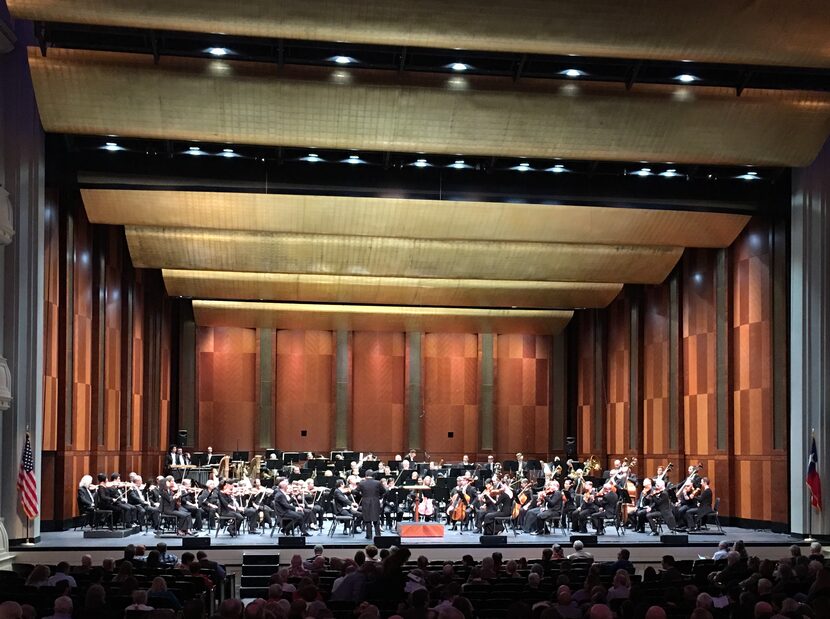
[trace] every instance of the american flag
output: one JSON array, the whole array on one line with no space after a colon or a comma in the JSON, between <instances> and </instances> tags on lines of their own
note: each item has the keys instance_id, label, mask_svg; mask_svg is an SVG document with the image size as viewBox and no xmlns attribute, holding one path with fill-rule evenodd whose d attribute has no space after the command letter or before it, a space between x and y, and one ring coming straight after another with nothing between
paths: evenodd
<instances>
[{"instance_id":1,"label":"american flag","mask_svg":"<svg viewBox=\"0 0 830 619\"><path fill-rule=\"evenodd\" d=\"M815 437L813 435L808 464L806 481L811 493L811 505L819 511L822 509L822 498L820 477L817 469L818 463L818 456Z\"/></svg>"},{"instance_id":2,"label":"american flag","mask_svg":"<svg viewBox=\"0 0 830 619\"><path fill-rule=\"evenodd\" d=\"M37 484L34 472L34 462L29 433L27 433L18 474L17 487L21 503L23 510L29 519L33 519L39 515L39 507L37 493Z\"/></svg>"}]
</instances>

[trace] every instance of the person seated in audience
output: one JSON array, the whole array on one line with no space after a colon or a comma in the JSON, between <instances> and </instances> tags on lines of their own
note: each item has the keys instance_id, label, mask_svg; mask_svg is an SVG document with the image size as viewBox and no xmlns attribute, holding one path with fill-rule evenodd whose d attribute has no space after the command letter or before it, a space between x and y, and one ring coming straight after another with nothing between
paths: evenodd
<instances>
[{"instance_id":1,"label":"person seated in audience","mask_svg":"<svg viewBox=\"0 0 830 619\"><path fill-rule=\"evenodd\" d=\"M572 547L574 551L566 557L570 560L579 559L593 559L593 555L589 552L584 549L584 543L580 540L576 539L573 543Z\"/></svg>"},{"instance_id":2,"label":"person seated in audience","mask_svg":"<svg viewBox=\"0 0 830 619\"><path fill-rule=\"evenodd\" d=\"M70 569L73 574L88 574L92 569L92 555L86 554L81 556L81 564Z\"/></svg>"},{"instance_id":3,"label":"person seated in audience","mask_svg":"<svg viewBox=\"0 0 830 619\"><path fill-rule=\"evenodd\" d=\"M152 583L147 593L147 603L155 608L168 608L178 612L181 608L181 604L177 597L172 592L168 591L166 581L160 576L153 579Z\"/></svg>"},{"instance_id":4,"label":"person seated in audience","mask_svg":"<svg viewBox=\"0 0 830 619\"><path fill-rule=\"evenodd\" d=\"M209 577L202 573L201 568L198 562L192 561L188 566L188 572L191 577L201 583L205 591L208 591L213 588L213 582Z\"/></svg>"},{"instance_id":5,"label":"person seated in audience","mask_svg":"<svg viewBox=\"0 0 830 619\"><path fill-rule=\"evenodd\" d=\"M133 602L125 608L125 611L149 611L154 610L154 607L147 604L148 596L147 591L143 589L137 589L132 592L131 598Z\"/></svg>"},{"instance_id":6,"label":"person seated in audience","mask_svg":"<svg viewBox=\"0 0 830 619\"><path fill-rule=\"evenodd\" d=\"M175 566L178 562L178 557L174 554L169 552L168 549L167 544L163 542L158 542L155 549L159 552L159 559L162 564L169 566Z\"/></svg>"},{"instance_id":7,"label":"person seated in audience","mask_svg":"<svg viewBox=\"0 0 830 619\"><path fill-rule=\"evenodd\" d=\"M55 599L53 607L53 614L46 618L48 619L73 619L73 602L71 597L67 596L61 596Z\"/></svg>"},{"instance_id":8,"label":"person seated in audience","mask_svg":"<svg viewBox=\"0 0 830 619\"><path fill-rule=\"evenodd\" d=\"M719 541L718 549L713 554L712 559L716 561L722 560L726 558L729 551L729 543L724 540Z\"/></svg>"},{"instance_id":9,"label":"person seated in audience","mask_svg":"<svg viewBox=\"0 0 830 619\"><path fill-rule=\"evenodd\" d=\"M123 561L118 568L118 572L113 579L113 582L123 582L129 578L133 578L133 566L132 562L128 561Z\"/></svg>"},{"instance_id":10,"label":"person seated in audience","mask_svg":"<svg viewBox=\"0 0 830 619\"><path fill-rule=\"evenodd\" d=\"M816 560L822 562L820 563L825 564L825 559L822 546L820 542L816 541L811 543L810 548L810 553L808 557L810 561Z\"/></svg>"},{"instance_id":11,"label":"person seated in audience","mask_svg":"<svg viewBox=\"0 0 830 619\"><path fill-rule=\"evenodd\" d=\"M70 567L68 562L62 561L55 566L55 573L47 581L47 586L56 586L59 582L64 581L68 582L70 587L74 589L77 587L77 583L73 577L67 573Z\"/></svg>"},{"instance_id":12,"label":"person seated in audience","mask_svg":"<svg viewBox=\"0 0 830 619\"><path fill-rule=\"evenodd\" d=\"M615 572L611 588L607 591L606 600L609 604L612 600L619 599L628 599L631 594L631 579L628 571L624 569L619 569Z\"/></svg>"},{"instance_id":13,"label":"person seated in audience","mask_svg":"<svg viewBox=\"0 0 830 619\"><path fill-rule=\"evenodd\" d=\"M25 586L30 587L39 588L45 586L49 586L50 570L48 566L40 564L38 564L33 569L25 581Z\"/></svg>"}]
</instances>

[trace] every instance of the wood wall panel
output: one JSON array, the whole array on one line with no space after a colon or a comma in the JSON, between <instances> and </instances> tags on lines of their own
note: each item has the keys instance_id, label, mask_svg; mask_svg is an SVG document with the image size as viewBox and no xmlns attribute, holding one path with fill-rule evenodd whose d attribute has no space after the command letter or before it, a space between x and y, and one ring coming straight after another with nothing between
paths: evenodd
<instances>
[{"instance_id":1,"label":"wood wall panel","mask_svg":"<svg viewBox=\"0 0 830 619\"><path fill-rule=\"evenodd\" d=\"M715 259L714 252L688 250L683 258L682 349L684 374L683 379L683 424L685 453L692 459L716 453L716 346Z\"/></svg>"},{"instance_id":2,"label":"wood wall panel","mask_svg":"<svg viewBox=\"0 0 830 619\"><path fill-rule=\"evenodd\" d=\"M423 381L424 403L423 426L424 450L430 454L432 459L460 460L461 456L466 453L473 459L478 447L478 340L476 334L435 334L424 334L423 343ZM453 437L447 436L452 431Z\"/></svg>"},{"instance_id":3,"label":"wood wall panel","mask_svg":"<svg viewBox=\"0 0 830 619\"><path fill-rule=\"evenodd\" d=\"M42 513L46 528L68 524L77 513L76 488L81 475L137 471L147 478L160 473L163 455L160 447L169 441L170 366L172 333L171 306L164 290L160 274L133 269L129 260L122 228L89 225L77 194L50 190L47 202L45 267L44 384L44 448L42 462ZM72 393L71 410L63 412L61 384ZM148 334L145 325L156 325ZM125 397L130 407L121 407ZM98 429L104 434L99 444ZM124 394L129 383L132 393Z\"/></svg>"},{"instance_id":4,"label":"wood wall panel","mask_svg":"<svg viewBox=\"0 0 830 619\"><path fill-rule=\"evenodd\" d=\"M607 392L607 400L605 407L607 455L609 461L615 458L622 458L629 455L630 445L629 428L631 407L630 390L630 307L626 295L619 295L607 308L608 317L606 378Z\"/></svg>"},{"instance_id":5,"label":"wood wall panel","mask_svg":"<svg viewBox=\"0 0 830 619\"><path fill-rule=\"evenodd\" d=\"M91 418L93 409L92 390L92 332L93 328L92 273L93 258L91 229L84 213L80 211L76 213L74 231L74 254L73 259L74 281L72 307L74 332L73 341L73 391L72 444L75 449L89 449L93 442L91 435Z\"/></svg>"},{"instance_id":6,"label":"wood wall panel","mask_svg":"<svg viewBox=\"0 0 830 619\"><path fill-rule=\"evenodd\" d=\"M548 453L549 415L549 379L551 340L549 336L508 334L495 336L495 352L497 369L495 385L495 449L498 455L505 457L513 456L520 451L527 457L546 457Z\"/></svg>"},{"instance_id":7,"label":"wood wall panel","mask_svg":"<svg viewBox=\"0 0 830 619\"><path fill-rule=\"evenodd\" d=\"M643 463L644 467L639 469L650 475L656 468L656 461L669 453L669 294L668 283L657 286L644 286L643 359L643 453L652 456L651 461Z\"/></svg>"},{"instance_id":8,"label":"wood wall panel","mask_svg":"<svg viewBox=\"0 0 830 619\"><path fill-rule=\"evenodd\" d=\"M104 362L104 448L108 450L119 450L121 430L120 424L122 373L121 363L122 359L122 294L123 246L118 235L114 233L106 237L105 295Z\"/></svg>"},{"instance_id":9,"label":"wood wall panel","mask_svg":"<svg viewBox=\"0 0 830 619\"><path fill-rule=\"evenodd\" d=\"M577 389L577 408L576 412L577 442L577 449L580 456L586 455L592 452L594 447L594 418L595 394L594 383L595 379L594 330L593 312L584 311L578 313L578 320L571 323L576 327L577 365L576 371Z\"/></svg>"},{"instance_id":10,"label":"wood wall panel","mask_svg":"<svg viewBox=\"0 0 830 619\"><path fill-rule=\"evenodd\" d=\"M276 429L276 448L288 451L328 452L333 448L334 418L334 340L330 331L278 330L276 337L276 401L274 425ZM306 436L301 435L302 431L306 432Z\"/></svg>"},{"instance_id":11,"label":"wood wall panel","mask_svg":"<svg viewBox=\"0 0 830 619\"><path fill-rule=\"evenodd\" d=\"M196 443L201 449L211 445L217 453L229 453L235 450L251 450L254 444L257 403L256 374L256 352L258 344L256 330L234 327L198 327L197 332L197 365L199 410L198 439Z\"/></svg>"},{"instance_id":12,"label":"wood wall panel","mask_svg":"<svg viewBox=\"0 0 830 619\"><path fill-rule=\"evenodd\" d=\"M54 194L50 193L47 197L44 214L44 340L43 445L43 451L55 451L58 447L58 407L59 389L58 385L59 367L59 344L60 330L59 326L60 286L60 236L58 206Z\"/></svg>"},{"instance_id":13,"label":"wood wall panel","mask_svg":"<svg viewBox=\"0 0 830 619\"><path fill-rule=\"evenodd\" d=\"M774 449L773 396L771 236L769 229L757 220L752 220L731 248L732 266L732 348L733 448L734 458L740 462L735 468L733 481L736 488L756 486L759 479L765 480L764 486L780 489L787 487L787 451ZM788 516L787 501L770 500L765 492L742 492L737 494L732 511L736 516L770 521L785 521Z\"/></svg>"},{"instance_id":14,"label":"wood wall panel","mask_svg":"<svg viewBox=\"0 0 830 619\"><path fill-rule=\"evenodd\" d=\"M352 421L350 446L357 451L369 451L385 454L404 452L405 447L405 339L403 333L369 332L354 332L352 341L353 351L353 390Z\"/></svg>"}]
</instances>

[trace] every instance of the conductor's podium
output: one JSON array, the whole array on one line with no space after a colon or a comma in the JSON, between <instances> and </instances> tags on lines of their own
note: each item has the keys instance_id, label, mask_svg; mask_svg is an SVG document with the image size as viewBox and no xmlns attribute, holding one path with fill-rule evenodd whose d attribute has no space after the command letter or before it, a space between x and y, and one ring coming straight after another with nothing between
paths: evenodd
<instances>
[{"instance_id":1,"label":"conductor's podium","mask_svg":"<svg viewBox=\"0 0 830 619\"><path fill-rule=\"evenodd\" d=\"M445 525L433 523L399 523L397 530L401 538L443 538L445 531Z\"/></svg>"}]
</instances>

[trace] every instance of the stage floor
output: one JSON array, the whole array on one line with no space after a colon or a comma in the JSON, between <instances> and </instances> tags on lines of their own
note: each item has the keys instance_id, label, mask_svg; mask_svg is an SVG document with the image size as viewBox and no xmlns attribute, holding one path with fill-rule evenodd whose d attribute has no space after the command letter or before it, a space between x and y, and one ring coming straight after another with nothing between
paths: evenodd
<instances>
[{"instance_id":1,"label":"stage floor","mask_svg":"<svg viewBox=\"0 0 830 619\"><path fill-rule=\"evenodd\" d=\"M65 550L77 552L83 550L122 550L128 543L152 546L164 540L171 549L182 548L182 538L164 536L158 537L153 533L139 533L120 539L85 539L81 531L43 532L40 541L33 547L12 546L12 552L28 552ZM801 537L764 530L724 527L724 535L719 535L713 527L709 531L689 535L688 545L702 548L716 547L721 540L735 541L740 539L750 546L786 546L803 541ZM210 545L215 548L258 549L278 547L278 536L269 537L270 529L263 534L243 534L235 538L221 532L218 537L204 533L198 537L210 537ZM428 548L450 548L481 547L480 536L471 532L456 532L446 529L444 538L404 538L403 544L411 547ZM665 547L659 537L628 531L619 536L612 531L597 538L597 547ZM317 544L322 544L327 548L355 548L363 546L368 542L361 532L351 536L338 533L331 537L327 535L328 527L324 531L318 531L305 538L306 547L310 548ZM515 547L542 548L557 543L569 545L570 534L534 535L507 533L507 546Z\"/></svg>"}]
</instances>

